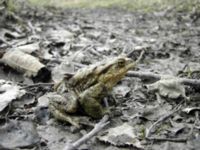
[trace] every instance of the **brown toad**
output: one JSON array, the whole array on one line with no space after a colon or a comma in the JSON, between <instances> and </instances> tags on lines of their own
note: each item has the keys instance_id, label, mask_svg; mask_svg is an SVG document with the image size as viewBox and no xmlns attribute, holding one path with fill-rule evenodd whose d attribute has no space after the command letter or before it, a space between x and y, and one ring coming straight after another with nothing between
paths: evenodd
<instances>
[{"instance_id":1,"label":"brown toad","mask_svg":"<svg viewBox=\"0 0 200 150\"><path fill-rule=\"evenodd\" d=\"M70 79L65 79L56 86L57 93L63 96L62 100L52 100L49 105L50 110L54 117L61 120L68 122L78 127L78 123L73 119L74 118L68 114L76 113L81 108L85 114L94 118L101 118L104 114L108 113L108 109L102 106L102 101L104 97L108 94L117 83L119 81L124 77L127 71L135 67L135 63L131 59L124 56L119 56L97 64L89 66L85 68L78 70Z\"/></svg>"}]
</instances>

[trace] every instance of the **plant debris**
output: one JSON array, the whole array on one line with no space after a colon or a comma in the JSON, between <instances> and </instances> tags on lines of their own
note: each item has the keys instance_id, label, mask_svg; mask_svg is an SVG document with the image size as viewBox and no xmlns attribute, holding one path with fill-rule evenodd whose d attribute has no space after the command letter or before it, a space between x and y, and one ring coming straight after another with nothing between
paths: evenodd
<instances>
[{"instance_id":1,"label":"plant debris","mask_svg":"<svg viewBox=\"0 0 200 150\"><path fill-rule=\"evenodd\" d=\"M22 97L26 92L24 91L26 90L22 90L19 88L21 87L11 82L3 80L0 80L0 112L6 108L4 107L7 107L12 101Z\"/></svg>"},{"instance_id":2,"label":"plant debris","mask_svg":"<svg viewBox=\"0 0 200 150\"><path fill-rule=\"evenodd\" d=\"M153 90L155 91L157 90L161 96L162 96L174 99L178 98L182 96L182 97L186 98L185 89L186 88L182 85L181 84L179 79L171 77L166 77L152 84L147 86L149 90Z\"/></svg>"},{"instance_id":3,"label":"plant debris","mask_svg":"<svg viewBox=\"0 0 200 150\"><path fill-rule=\"evenodd\" d=\"M165 149L199 149L200 125L199 103L200 95L200 76L199 51L200 21L198 5L194 5L192 11L181 11L175 6L155 12L137 12L114 8L77 9L38 8L31 6L24 2L20 1L20 11L8 9L7 1L3 0L0 4L0 107L0 149L35 149L48 150L63 149L75 145L77 149L91 149L95 150L104 149L120 149L124 150L133 149L152 149L156 150ZM79 109L73 117L79 117L82 126L78 129L52 117L49 110L49 98L52 94L57 98L64 98L59 95L55 96L54 84L65 78L67 82L80 69L100 62L104 59L110 61L114 58L124 54L134 61L139 60L135 69L128 72L125 78L119 81L110 93L104 100L103 105L110 108L109 124L104 122L107 126L96 131L95 127L100 121L84 115L83 110ZM97 135L88 136L91 132ZM145 53L140 57L141 51Z\"/></svg>"},{"instance_id":4,"label":"plant debris","mask_svg":"<svg viewBox=\"0 0 200 150\"><path fill-rule=\"evenodd\" d=\"M39 78L43 81L50 79L50 71L46 68L44 64L40 63L38 59L30 55L19 50L12 50L14 51L9 51L4 54L2 58L2 62L19 72L25 73L23 74L28 77L32 77L36 80L38 78Z\"/></svg>"},{"instance_id":5,"label":"plant debris","mask_svg":"<svg viewBox=\"0 0 200 150\"><path fill-rule=\"evenodd\" d=\"M98 137L99 140L103 142L112 144L112 145L121 147L132 146L140 149L144 148L143 147L137 137L137 136L134 132L134 128L126 123L125 123L120 126L119 126L112 128L108 129L104 135Z\"/></svg>"},{"instance_id":6,"label":"plant debris","mask_svg":"<svg viewBox=\"0 0 200 150\"><path fill-rule=\"evenodd\" d=\"M0 145L1 145L5 148L20 148L33 147L38 144L39 144L40 140L40 138L33 123L26 121L21 121L11 120L0 126Z\"/></svg>"}]
</instances>

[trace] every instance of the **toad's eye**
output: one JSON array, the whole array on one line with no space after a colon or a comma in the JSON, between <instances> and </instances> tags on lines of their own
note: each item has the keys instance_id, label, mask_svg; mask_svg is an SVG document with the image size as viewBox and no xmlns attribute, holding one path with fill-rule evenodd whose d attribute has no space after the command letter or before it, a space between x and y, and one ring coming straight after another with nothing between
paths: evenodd
<instances>
[{"instance_id":1,"label":"toad's eye","mask_svg":"<svg viewBox=\"0 0 200 150\"><path fill-rule=\"evenodd\" d=\"M123 59L119 59L118 62L118 67L124 67L125 65L125 60Z\"/></svg>"}]
</instances>

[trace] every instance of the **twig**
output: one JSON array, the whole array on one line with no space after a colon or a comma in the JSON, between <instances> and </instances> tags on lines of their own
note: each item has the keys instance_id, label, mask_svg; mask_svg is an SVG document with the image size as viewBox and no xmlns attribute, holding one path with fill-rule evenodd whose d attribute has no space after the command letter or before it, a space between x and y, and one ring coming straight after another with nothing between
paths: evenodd
<instances>
[{"instance_id":1,"label":"twig","mask_svg":"<svg viewBox=\"0 0 200 150\"><path fill-rule=\"evenodd\" d=\"M161 79L161 75L152 73L150 72L145 72L133 71L129 71L126 76L131 77L137 77L143 79L147 79L160 80Z\"/></svg>"},{"instance_id":2,"label":"twig","mask_svg":"<svg viewBox=\"0 0 200 150\"><path fill-rule=\"evenodd\" d=\"M148 72L131 71L130 71L127 73L127 76L132 77L137 77L143 79L148 79L159 80L165 75L161 75ZM196 79L180 78L176 77L180 82L181 83L185 85L194 86L200 86L200 80Z\"/></svg>"},{"instance_id":3,"label":"twig","mask_svg":"<svg viewBox=\"0 0 200 150\"><path fill-rule=\"evenodd\" d=\"M27 23L27 27L29 27L31 32L32 32L32 35L36 35L36 33L35 29L32 24L31 21L28 21Z\"/></svg>"},{"instance_id":4,"label":"twig","mask_svg":"<svg viewBox=\"0 0 200 150\"><path fill-rule=\"evenodd\" d=\"M157 125L165 120L171 116L181 108L181 105L176 107L179 107L174 109L176 110L173 110L173 111L169 113L164 116L163 116L151 125L147 131L146 132L145 137L146 139L150 139L150 137L152 130L154 130Z\"/></svg>"},{"instance_id":5,"label":"twig","mask_svg":"<svg viewBox=\"0 0 200 150\"><path fill-rule=\"evenodd\" d=\"M187 137L181 138L169 138L155 137L146 137L147 140L160 141L164 141L177 142L186 142L188 138Z\"/></svg>"},{"instance_id":6,"label":"twig","mask_svg":"<svg viewBox=\"0 0 200 150\"><path fill-rule=\"evenodd\" d=\"M145 138L149 139L150 135L152 131L153 130L154 130L157 125L161 122L162 122L168 118L173 114L175 113L173 112L171 112L167 114L159 119L150 126L149 129L146 130L146 133Z\"/></svg>"},{"instance_id":7,"label":"twig","mask_svg":"<svg viewBox=\"0 0 200 150\"><path fill-rule=\"evenodd\" d=\"M24 86L19 89L25 89L34 87L45 86L53 86L55 84L53 83L38 83L29 85L20 84L18 85Z\"/></svg>"},{"instance_id":8,"label":"twig","mask_svg":"<svg viewBox=\"0 0 200 150\"><path fill-rule=\"evenodd\" d=\"M1 41L7 45L7 46L11 47L12 45L8 42L5 40L3 39L5 38L0 37L0 41Z\"/></svg>"},{"instance_id":9,"label":"twig","mask_svg":"<svg viewBox=\"0 0 200 150\"><path fill-rule=\"evenodd\" d=\"M94 46L93 46L89 49L88 50L89 52L99 57L99 58L103 58L104 59L107 57L103 55L98 52Z\"/></svg>"},{"instance_id":10,"label":"twig","mask_svg":"<svg viewBox=\"0 0 200 150\"><path fill-rule=\"evenodd\" d=\"M186 137L176 138L171 138L157 137L146 137L147 140L159 141L163 141L178 142L187 142L187 141L192 134L193 132L193 128L195 127L191 127L190 131ZM179 108L180 110L180 107Z\"/></svg>"},{"instance_id":11,"label":"twig","mask_svg":"<svg viewBox=\"0 0 200 150\"><path fill-rule=\"evenodd\" d=\"M141 60L145 52L143 49L135 63L137 65Z\"/></svg>"},{"instance_id":12,"label":"twig","mask_svg":"<svg viewBox=\"0 0 200 150\"><path fill-rule=\"evenodd\" d=\"M147 45L143 45L145 46L137 46L126 55L129 57L131 57L132 56L134 52L139 51L145 51L149 48L151 47Z\"/></svg>"},{"instance_id":13,"label":"twig","mask_svg":"<svg viewBox=\"0 0 200 150\"><path fill-rule=\"evenodd\" d=\"M101 122L97 123L93 129L94 130L92 130L87 134L82 137L78 140L73 143L67 143L67 144L64 148L63 150L74 150L76 149L85 142L91 138L99 132L107 125L109 124L108 118L109 119L108 115L106 115L99 121Z\"/></svg>"},{"instance_id":14,"label":"twig","mask_svg":"<svg viewBox=\"0 0 200 150\"><path fill-rule=\"evenodd\" d=\"M73 54L70 58L71 61L75 59L78 55L78 54L83 52L87 50L88 50L88 49L93 47L93 45L89 45L91 44L87 45L82 48L78 51Z\"/></svg>"}]
</instances>

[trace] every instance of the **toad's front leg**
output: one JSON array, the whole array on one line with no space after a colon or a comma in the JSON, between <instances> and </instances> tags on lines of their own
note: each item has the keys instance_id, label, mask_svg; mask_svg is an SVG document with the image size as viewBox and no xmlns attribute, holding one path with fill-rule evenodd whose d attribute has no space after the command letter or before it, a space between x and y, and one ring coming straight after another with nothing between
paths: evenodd
<instances>
[{"instance_id":1,"label":"toad's front leg","mask_svg":"<svg viewBox=\"0 0 200 150\"><path fill-rule=\"evenodd\" d=\"M110 113L108 108L103 107L102 105L102 101L105 95L107 95L107 90L103 84L99 83L91 87L79 95L79 102L81 107L87 115L97 119L102 117L103 115L108 114Z\"/></svg>"},{"instance_id":2,"label":"toad's front leg","mask_svg":"<svg viewBox=\"0 0 200 150\"><path fill-rule=\"evenodd\" d=\"M51 96L50 99L51 99L49 103L49 109L52 115L57 119L61 121L63 121L71 124L78 128L80 128L79 121L78 117L74 117L69 115L71 112L71 114L76 112L77 110L77 106L76 101L71 102L66 100L66 98L64 96L60 95L53 95L55 96Z\"/></svg>"}]
</instances>

